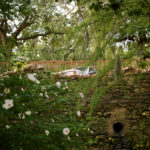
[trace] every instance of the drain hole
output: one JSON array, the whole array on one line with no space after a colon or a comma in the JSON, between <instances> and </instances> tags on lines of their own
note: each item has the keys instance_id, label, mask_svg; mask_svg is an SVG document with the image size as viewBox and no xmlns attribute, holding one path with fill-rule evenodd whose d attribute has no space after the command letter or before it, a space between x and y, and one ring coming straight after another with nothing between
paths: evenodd
<instances>
[{"instance_id":1,"label":"drain hole","mask_svg":"<svg viewBox=\"0 0 150 150\"><path fill-rule=\"evenodd\" d=\"M118 122L114 124L113 127L113 128L116 133L120 133L123 129L123 124L119 122Z\"/></svg>"}]
</instances>

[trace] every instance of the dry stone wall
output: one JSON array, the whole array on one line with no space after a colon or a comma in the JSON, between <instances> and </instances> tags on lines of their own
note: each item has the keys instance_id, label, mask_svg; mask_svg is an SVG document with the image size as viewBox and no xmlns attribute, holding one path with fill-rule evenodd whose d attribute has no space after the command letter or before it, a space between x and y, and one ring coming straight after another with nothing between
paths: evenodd
<instances>
[{"instance_id":1,"label":"dry stone wall","mask_svg":"<svg viewBox=\"0 0 150 150\"><path fill-rule=\"evenodd\" d=\"M116 84L113 84L107 92L102 98L97 106L97 107L95 111L95 115L100 114L98 117L99 122L99 126L96 126L95 129L96 134L100 136L100 139L102 136L109 137L113 137L114 139L117 137L125 137L126 141L126 145L132 145L132 149L136 149L141 148L146 149L150 149L150 145L148 140L150 139L150 73L145 73L141 74L135 74L129 75L124 77L122 81ZM129 142L134 142L131 144L129 144ZM93 125L97 123L93 122ZM123 146L120 146L120 150L121 148ZM101 121L104 120L106 121Z\"/></svg>"}]
</instances>

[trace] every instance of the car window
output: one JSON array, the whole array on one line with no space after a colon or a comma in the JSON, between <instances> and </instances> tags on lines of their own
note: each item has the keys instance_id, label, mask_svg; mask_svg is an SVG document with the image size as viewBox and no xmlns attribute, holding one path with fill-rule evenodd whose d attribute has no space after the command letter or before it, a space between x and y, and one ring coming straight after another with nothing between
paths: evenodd
<instances>
[{"instance_id":1,"label":"car window","mask_svg":"<svg viewBox=\"0 0 150 150\"><path fill-rule=\"evenodd\" d=\"M89 74L95 74L96 72L94 69L90 68L89 69Z\"/></svg>"},{"instance_id":2,"label":"car window","mask_svg":"<svg viewBox=\"0 0 150 150\"><path fill-rule=\"evenodd\" d=\"M79 67L75 69L77 69L83 71L84 71L88 68L86 67Z\"/></svg>"}]
</instances>

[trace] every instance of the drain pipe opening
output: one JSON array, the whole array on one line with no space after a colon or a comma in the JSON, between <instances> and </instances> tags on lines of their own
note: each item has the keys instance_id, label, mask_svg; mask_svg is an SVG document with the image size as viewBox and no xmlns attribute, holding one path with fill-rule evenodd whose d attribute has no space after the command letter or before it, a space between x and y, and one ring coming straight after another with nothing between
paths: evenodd
<instances>
[{"instance_id":1,"label":"drain pipe opening","mask_svg":"<svg viewBox=\"0 0 150 150\"><path fill-rule=\"evenodd\" d=\"M117 122L113 124L113 129L116 133L120 133L123 129L123 124L121 122Z\"/></svg>"}]
</instances>

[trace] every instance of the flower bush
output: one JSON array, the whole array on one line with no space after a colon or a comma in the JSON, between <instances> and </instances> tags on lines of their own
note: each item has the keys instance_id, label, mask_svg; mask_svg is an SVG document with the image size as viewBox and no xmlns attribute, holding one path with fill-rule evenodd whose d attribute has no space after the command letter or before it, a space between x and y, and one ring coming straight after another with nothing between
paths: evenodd
<instances>
[{"instance_id":1,"label":"flower bush","mask_svg":"<svg viewBox=\"0 0 150 150\"><path fill-rule=\"evenodd\" d=\"M73 96L73 92L68 83L64 80L59 80L55 77L51 76L50 72L44 73L25 73L17 73L4 77L0 79L0 138L0 146L2 150L21 150L19 149L27 150L25 149L34 150L54 150L83 149L81 150L87 149L87 143L85 142L87 138L89 124L85 122L77 116L80 112L77 113L74 106L75 102Z\"/></svg>"}]
</instances>

